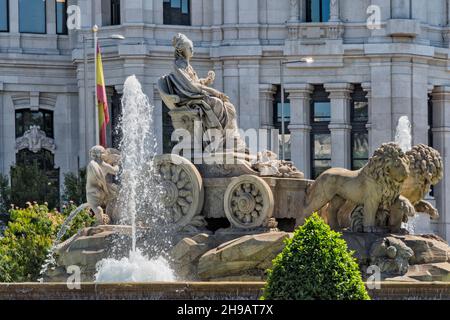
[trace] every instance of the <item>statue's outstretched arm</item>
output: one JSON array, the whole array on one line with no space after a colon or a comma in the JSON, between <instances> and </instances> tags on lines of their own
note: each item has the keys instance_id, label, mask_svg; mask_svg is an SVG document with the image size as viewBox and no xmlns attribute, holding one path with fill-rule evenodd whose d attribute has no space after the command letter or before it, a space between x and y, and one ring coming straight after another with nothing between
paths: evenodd
<instances>
[{"instance_id":1,"label":"statue's outstretched arm","mask_svg":"<svg viewBox=\"0 0 450 320\"><path fill-rule=\"evenodd\" d=\"M210 86L214 83L215 77L215 72L213 71L209 71L207 77L205 79L201 79L199 80L200 84L204 85L205 86Z\"/></svg>"}]
</instances>

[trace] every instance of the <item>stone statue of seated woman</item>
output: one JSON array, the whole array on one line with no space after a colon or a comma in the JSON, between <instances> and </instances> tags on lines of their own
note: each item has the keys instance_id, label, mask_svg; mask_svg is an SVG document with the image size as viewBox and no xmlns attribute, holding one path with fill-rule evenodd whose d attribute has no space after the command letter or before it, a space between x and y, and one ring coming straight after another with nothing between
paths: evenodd
<instances>
[{"instance_id":1,"label":"stone statue of seated woman","mask_svg":"<svg viewBox=\"0 0 450 320\"><path fill-rule=\"evenodd\" d=\"M206 78L200 79L190 63L194 50L192 41L182 34L177 34L173 39L173 46L175 49L175 57L172 73L161 78L158 83L158 88L162 99L168 108L172 111L171 115L173 120L175 129L182 124L187 131L193 131L192 123L175 121L174 113L185 110L187 115L192 109L198 113L194 113L202 123L203 132L211 132L211 130L218 130L221 134L221 142L215 143L224 149L221 150L246 153L246 146L239 134L236 118L236 111L234 106L227 95L211 87L215 79L215 72L209 71ZM227 141L232 142L233 146L227 145Z\"/></svg>"}]
</instances>

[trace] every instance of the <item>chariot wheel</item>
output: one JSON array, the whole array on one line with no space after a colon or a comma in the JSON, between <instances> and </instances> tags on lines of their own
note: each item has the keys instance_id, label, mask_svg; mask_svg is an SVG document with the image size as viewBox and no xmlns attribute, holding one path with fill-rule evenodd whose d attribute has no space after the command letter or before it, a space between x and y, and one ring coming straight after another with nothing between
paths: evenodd
<instances>
[{"instance_id":1,"label":"chariot wheel","mask_svg":"<svg viewBox=\"0 0 450 320\"><path fill-rule=\"evenodd\" d=\"M162 188L163 197L163 205L168 211L172 223L179 227L184 227L191 224L195 224L195 219L200 220L204 220L197 216L202 212L204 201L204 195L203 182L200 174L195 166L189 160L177 155L167 154L160 156L156 156L154 162L155 173L157 173L159 182Z\"/></svg>"},{"instance_id":2,"label":"chariot wheel","mask_svg":"<svg viewBox=\"0 0 450 320\"><path fill-rule=\"evenodd\" d=\"M266 182L259 177L252 175L245 175L239 177L233 178L225 193L224 204L225 213L232 226L242 229L248 229L262 227L267 220L272 217L274 206L274 202L272 190Z\"/></svg>"}]
</instances>

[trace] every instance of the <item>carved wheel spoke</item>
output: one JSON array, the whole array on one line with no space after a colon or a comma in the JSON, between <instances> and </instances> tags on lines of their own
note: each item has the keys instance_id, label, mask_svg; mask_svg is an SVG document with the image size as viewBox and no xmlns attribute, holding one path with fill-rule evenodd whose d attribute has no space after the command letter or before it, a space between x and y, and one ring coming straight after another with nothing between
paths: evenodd
<instances>
[{"instance_id":1,"label":"carved wheel spoke","mask_svg":"<svg viewBox=\"0 0 450 320\"><path fill-rule=\"evenodd\" d=\"M272 191L266 182L262 179L256 176L250 175L245 175L233 179L226 191L224 201L225 214L232 225L237 228L246 229L261 227L266 219L272 217L274 206Z\"/></svg>"},{"instance_id":2,"label":"carved wheel spoke","mask_svg":"<svg viewBox=\"0 0 450 320\"><path fill-rule=\"evenodd\" d=\"M163 155L155 158L155 163L156 171L159 176L159 181L162 188L164 205L170 215L169 220L180 227L188 225L196 215L200 214L203 207L204 197L204 193L202 179L196 167L188 160L179 156L173 155Z\"/></svg>"}]
</instances>

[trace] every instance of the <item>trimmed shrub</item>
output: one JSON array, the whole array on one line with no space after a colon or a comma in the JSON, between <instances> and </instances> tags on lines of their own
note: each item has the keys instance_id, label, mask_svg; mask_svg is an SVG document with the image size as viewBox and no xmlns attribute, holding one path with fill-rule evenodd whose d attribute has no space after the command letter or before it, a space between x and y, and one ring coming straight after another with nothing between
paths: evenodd
<instances>
[{"instance_id":1,"label":"trimmed shrub","mask_svg":"<svg viewBox=\"0 0 450 320\"><path fill-rule=\"evenodd\" d=\"M334 231L315 213L303 226L296 230L292 239L286 240L286 246L282 252L273 262L273 268L268 271L268 279L262 299L267 300L369 300L370 298L363 283L357 262L353 256L353 252L349 252L345 240L342 239L340 234Z\"/></svg>"},{"instance_id":2,"label":"trimmed shrub","mask_svg":"<svg viewBox=\"0 0 450 320\"><path fill-rule=\"evenodd\" d=\"M49 211L46 205L33 204L28 203L28 207L24 209L15 208L10 210L10 220L4 233L4 237L0 239L0 282L25 282L37 280L42 266L61 226L65 219L76 206L72 204L65 208L64 212L60 213L55 210ZM95 219L90 215L89 210L81 213L73 222L64 239L66 239L74 234L81 228L90 226L94 223Z\"/></svg>"},{"instance_id":3,"label":"trimmed shrub","mask_svg":"<svg viewBox=\"0 0 450 320\"><path fill-rule=\"evenodd\" d=\"M86 169L79 169L79 174L77 175L73 173L68 173L64 175L64 187L63 200L66 204L71 201L81 204L86 203Z\"/></svg>"}]
</instances>

